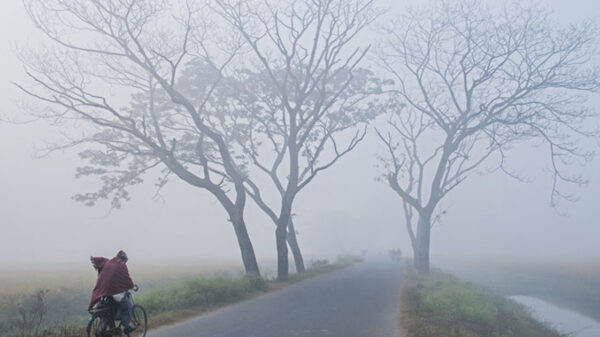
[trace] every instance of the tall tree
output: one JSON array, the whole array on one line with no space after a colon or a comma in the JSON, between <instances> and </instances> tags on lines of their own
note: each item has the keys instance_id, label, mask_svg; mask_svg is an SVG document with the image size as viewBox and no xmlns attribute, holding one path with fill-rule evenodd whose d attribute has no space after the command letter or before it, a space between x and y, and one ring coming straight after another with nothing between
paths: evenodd
<instances>
[{"instance_id":1,"label":"tall tree","mask_svg":"<svg viewBox=\"0 0 600 337\"><path fill-rule=\"evenodd\" d=\"M579 141L584 137L598 135L598 130L585 123L598 115L585 105L587 95L598 92L600 85L600 71L591 63L595 54L597 29L590 21L563 27L550 19L546 11L538 7L506 6L500 10L494 10L477 1L440 1L430 7L413 9L386 29L380 56L381 63L396 81L399 98L406 104L403 110L390 115L387 126L378 129L378 134L388 153L383 158L387 183L403 201L407 228L413 244L415 266L421 272L429 272L431 227L440 214L437 208L441 200L469 176L494 163L505 172L505 159L510 146L533 140L542 142L547 146L550 164L553 170L552 205L560 197L570 197L559 189L561 183L583 184L585 179L568 173L569 163L575 158L589 158L591 154L583 149Z\"/></svg>"},{"instance_id":2,"label":"tall tree","mask_svg":"<svg viewBox=\"0 0 600 337\"><path fill-rule=\"evenodd\" d=\"M366 98L378 91L380 85L369 72L358 68L369 48L356 46L357 37L377 16L371 1L356 0L348 1L337 0L265 1L215 0L221 15L245 40L253 57L250 61L256 70L241 78L246 84L249 109L253 115L253 127L248 129L251 142L244 146L252 163L270 179L279 194L278 205L271 205L263 199L257 185L246 179L248 192L276 224L276 242L278 258L278 280L285 280L288 276L288 252L286 243L294 201L299 192L320 172L330 167L359 144L365 134L364 124L374 110ZM340 144L344 131L355 133L347 139L345 145ZM260 149L270 146L275 156L268 156ZM267 145L256 140L265 138ZM296 236L292 228L289 233Z\"/></svg>"},{"instance_id":3,"label":"tall tree","mask_svg":"<svg viewBox=\"0 0 600 337\"><path fill-rule=\"evenodd\" d=\"M257 262L244 219L246 199L243 164L228 145L229 129L220 126L224 117L219 114L220 102L215 97L228 66L235 57L241 42L222 35L219 25L210 21L205 7L198 7L189 2L174 2L143 0L90 1L64 0L50 0L42 2L26 1L26 8L31 19L53 44L47 50L25 54L24 61L31 83L18 85L23 91L50 106L37 112L39 117L67 124L73 122L78 128L73 132L67 132L72 141L62 147L81 145L87 147L80 155L91 164L78 169L78 175L99 175L103 183L100 191L78 195L76 199L90 205L102 198L111 198L113 207L119 207L122 201L129 199L128 188L143 181L143 175L154 167L163 166L165 175L157 183L164 186L170 173L189 184L210 192L226 211L233 226L246 272L259 274ZM182 76L182 70L191 68L198 72Z\"/></svg>"}]
</instances>

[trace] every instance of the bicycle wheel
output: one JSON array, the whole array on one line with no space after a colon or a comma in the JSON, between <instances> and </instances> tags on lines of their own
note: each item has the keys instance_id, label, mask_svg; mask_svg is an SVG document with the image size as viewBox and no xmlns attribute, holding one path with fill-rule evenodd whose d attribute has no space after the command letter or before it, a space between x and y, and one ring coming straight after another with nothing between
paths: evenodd
<instances>
[{"instance_id":1,"label":"bicycle wheel","mask_svg":"<svg viewBox=\"0 0 600 337\"><path fill-rule=\"evenodd\" d=\"M87 337L108 337L112 336L111 330L105 318L97 313L95 313L91 318L86 329Z\"/></svg>"},{"instance_id":2,"label":"bicycle wheel","mask_svg":"<svg viewBox=\"0 0 600 337\"><path fill-rule=\"evenodd\" d=\"M144 308L140 305L134 304L132 308L132 323L136 326L136 330L130 336L136 336L145 337L147 330L147 316Z\"/></svg>"}]
</instances>

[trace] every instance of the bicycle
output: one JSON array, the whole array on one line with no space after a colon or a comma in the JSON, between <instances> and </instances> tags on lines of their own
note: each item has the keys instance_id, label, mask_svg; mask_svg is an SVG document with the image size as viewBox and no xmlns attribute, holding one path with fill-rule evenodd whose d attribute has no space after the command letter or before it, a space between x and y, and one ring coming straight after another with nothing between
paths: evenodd
<instances>
[{"instance_id":1,"label":"bicycle","mask_svg":"<svg viewBox=\"0 0 600 337\"><path fill-rule=\"evenodd\" d=\"M137 328L130 334L125 334L124 327L120 322L118 326L114 323L121 320L121 311L117 302L110 296L103 296L89 311L92 316L87 326L86 331L88 337L119 337L123 335L145 337L147 330L147 317L145 309L140 305L134 303L130 292L128 290L125 295L129 297L133 305L131 311L131 324Z\"/></svg>"}]
</instances>

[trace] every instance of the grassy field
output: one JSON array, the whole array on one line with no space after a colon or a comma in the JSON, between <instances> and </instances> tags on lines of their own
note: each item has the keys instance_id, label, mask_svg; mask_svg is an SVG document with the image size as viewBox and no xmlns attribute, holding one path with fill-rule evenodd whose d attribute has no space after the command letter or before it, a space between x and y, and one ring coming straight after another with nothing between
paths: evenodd
<instances>
[{"instance_id":1,"label":"grassy field","mask_svg":"<svg viewBox=\"0 0 600 337\"><path fill-rule=\"evenodd\" d=\"M86 310L90 292L96 277L93 272L89 275L76 271L55 271L48 274L46 280L38 275L35 280L26 273L12 273L12 277L4 277L0 282L0 335L15 337L67 337L82 336L89 315ZM150 316L149 323L151 327L169 323L262 293L286 285L264 278L244 276L239 267L232 265L207 265L200 271L191 267L169 265L147 268L130 266L133 278L144 290L134 296L134 301L144 306ZM289 284L318 274L347 266L358 261L354 258L342 257L331 263L325 260L313 261L304 275L291 275ZM37 318L43 312L41 323Z\"/></svg>"},{"instance_id":2,"label":"grassy field","mask_svg":"<svg viewBox=\"0 0 600 337\"><path fill-rule=\"evenodd\" d=\"M600 263L591 261L578 263L567 261L501 261L489 262L470 260L445 261L442 265L445 269L464 279L484 285L500 294L507 296L512 295L524 295L537 297L552 303L578 312L582 314L600 321Z\"/></svg>"},{"instance_id":3,"label":"grassy field","mask_svg":"<svg viewBox=\"0 0 600 337\"><path fill-rule=\"evenodd\" d=\"M37 309L45 309L40 326L67 326L84 324L89 317L86 310L90 294L96 280L96 273L89 265L85 264L80 267L57 266L43 268L33 268L28 270L10 269L3 269L0 273L0 336L5 336L17 330L27 330L26 326L38 324L32 321L37 318L31 312L40 302L36 295L43 290L47 290L43 295L43 307ZM134 281L142 287L141 296L159 287L170 284L177 280L202 277L211 277L216 275L227 276L234 276L242 274L240 266L232 263L213 263L204 262L196 264L178 264L172 263L155 266L132 263L129 266Z\"/></svg>"},{"instance_id":4,"label":"grassy field","mask_svg":"<svg viewBox=\"0 0 600 337\"><path fill-rule=\"evenodd\" d=\"M533 319L524 307L516 303L479 286L458 279L452 276L436 271L427 276L419 276L408 267L407 276L401 294L401 302L402 311L400 319L401 326L404 331L404 337L561 337L561 335Z\"/></svg>"}]
</instances>

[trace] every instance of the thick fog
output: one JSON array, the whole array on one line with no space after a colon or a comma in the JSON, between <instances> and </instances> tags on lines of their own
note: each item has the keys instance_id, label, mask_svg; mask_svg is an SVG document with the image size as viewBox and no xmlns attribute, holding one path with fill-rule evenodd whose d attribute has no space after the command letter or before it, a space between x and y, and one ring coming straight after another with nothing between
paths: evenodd
<instances>
[{"instance_id":1,"label":"thick fog","mask_svg":"<svg viewBox=\"0 0 600 337\"><path fill-rule=\"evenodd\" d=\"M23 80L23 68L14 51L25 46L33 47L40 36L27 18L20 1L13 0L0 3L0 91L0 110L2 117L19 123L0 122L0 267L44 263L86 263L89 255L111 255L124 248L131 258L192 261L206 259L239 261L239 251L232 228L223 209L211 194L174 179L157 195L153 178L131 190L132 199L120 209L111 210L109 203L101 201L96 207L87 207L71 199L74 194L98 189L99 182L92 178L75 179L75 168L81 164L75 148L41 157L45 143L60 140L60 127L48 125L47 121L26 122L29 118L19 110L27 101L22 93L9 82ZM572 190L581 198L577 203L562 202L557 210L550 207L551 180L546 154L529 144L509 152L511 166L534 181L523 184L503 174L472 175L441 204L446 213L432 231L432 264L438 256L470 256L549 259L577 257L600 258L600 206L600 157L578 168L589 181L587 186ZM410 243L404 224L401 201L388 186L375 180L380 173L376 167L375 155L383 150L371 129L364 142L330 169L323 172L299 196L293 211L299 242L307 258L362 252L376 253L399 247L409 254ZM274 224L248 199L246 222L258 258L272 260L276 257ZM600 17L600 2L592 0L545 0L561 21L567 22ZM392 1L392 11L401 12L406 4Z\"/></svg>"}]
</instances>

